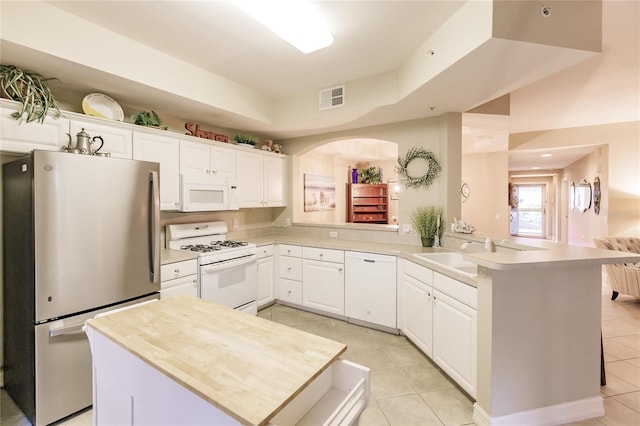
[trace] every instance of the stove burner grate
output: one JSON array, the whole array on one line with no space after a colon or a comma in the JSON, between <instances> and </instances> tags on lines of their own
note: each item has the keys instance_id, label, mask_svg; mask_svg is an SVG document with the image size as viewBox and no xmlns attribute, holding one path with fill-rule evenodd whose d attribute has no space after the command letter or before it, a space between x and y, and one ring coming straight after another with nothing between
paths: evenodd
<instances>
[{"instance_id":1,"label":"stove burner grate","mask_svg":"<svg viewBox=\"0 0 640 426\"><path fill-rule=\"evenodd\" d=\"M249 244L246 242L239 242L228 240L223 241L219 240L217 241L212 241L211 244L212 246L227 247L233 248L246 246Z\"/></svg>"},{"instance_id":2,"label":"stove burner grate","mask_svg":"<svg viewBox=\"0 0 640 426\"><path fill-rule=\"evenodd\" d=\"M180 246L180 249L183 250L198 252L204 253L218 250L222 250L220 246L216 246L199 244L194 244L196 245L186 245Z\"/></svg>"}]
</instances>

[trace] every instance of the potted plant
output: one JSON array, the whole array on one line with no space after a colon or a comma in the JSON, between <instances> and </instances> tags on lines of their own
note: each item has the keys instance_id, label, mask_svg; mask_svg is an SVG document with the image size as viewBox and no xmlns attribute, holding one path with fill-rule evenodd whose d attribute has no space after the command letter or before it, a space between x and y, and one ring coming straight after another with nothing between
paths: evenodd
<instances>
[{"instance_id":1,"label":"potted plant","mask_svg":"<svg viewBox=\"0 0 640 426\"><path fill-rule=\"evenodd\" d=\"M161 128L162 123L161 119L156 112L152 110L151 112L145 111L135 114L131 116L131 120L137 125L141 125L151 127L160 128L163 130L167 130L168 126L162 126Z\"/></svg>"},{"instance_id":2,"label":"potted plant","mask_svg":"<svg viewBox=\"0 0 640 426\"><path fill-rule=\"evenodd\" d=\"M49 109L55 109L55 118L59 118L61 114L56 101L48 86L48 81L56 79L54 78L46 78L35 72L23 70L13 65L0 65L0 86L2 90L2 94L9 99L17 101L22 104L21 108L10 115L17 120L29 122L36 121L43 123Z\"/></svg>"},{"instance_id":3,"label":"potted plant","mask_svg":"<svg viewBox=\"0 0 640 426\"><path fill-rule=\"evenodd\" d=\"M372 166L362 170L360 173L361 182L371 184L380 184L380 176L379 169L376 167Z\"/></svg>"},{"instance_id":4,"label":"potted plant","mask_svg":"<svg viewBox=\"0 0 640 426\"><path fill-rule=\"evenodd\" d=\"M422 246L427 247L432 247L437 234L439 239L441 238L445 228L445 222L443 218L443 210L441 207L427 206L415 209L410 216L414 229L419 233L422 241Z\"/></svg>"},{"instance_id":5,"label":"potted plant","mask_svg":"<svg viewBox=\"0 0 640 426\"><path fill-rule=\"evenodd\" d=\"M256 137L252 136L243 135L237 134L234 138L237 144L244 145L249 145L253 147L257 144L258 141Z\"/></svg>"}]
</instances>

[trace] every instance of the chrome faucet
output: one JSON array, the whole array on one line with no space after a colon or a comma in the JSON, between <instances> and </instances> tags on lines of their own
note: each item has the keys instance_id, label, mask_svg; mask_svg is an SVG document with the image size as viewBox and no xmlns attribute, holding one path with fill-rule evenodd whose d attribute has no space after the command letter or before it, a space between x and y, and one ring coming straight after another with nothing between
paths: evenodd
<instances>
[{"instance_id":1,"label":"chrome faucet","mask_svg":"<svg viewBox=\"0 0 640 426\"><path fill-rule=\"evenodd\" d=\"M484 242L484 244L474 241L468 241L464 243L461 245L461 249L463 250L467 249L470 245L477 244L475 245L483 246L486 251L491 252L495 251L495 247L493 242L491 238L487 237Z\"/></svg>"}]
</instances>

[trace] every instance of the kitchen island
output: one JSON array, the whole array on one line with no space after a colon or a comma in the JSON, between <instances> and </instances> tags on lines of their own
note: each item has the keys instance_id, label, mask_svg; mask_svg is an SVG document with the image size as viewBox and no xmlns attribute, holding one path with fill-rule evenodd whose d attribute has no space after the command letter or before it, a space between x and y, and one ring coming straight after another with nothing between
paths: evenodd
<instances>
[{"instance_id":1,"label":"kitchen island","mask_svg":"<svg viewBox=\"0 0 640 426\"><path fill-rule=\"evenodd\" d=\"M369 395L369 369L338 358L347 348L343 344L212 303L185 296L145 304L89 320L86 324L93 355L94 375L94 424L288 424L332 421L350 423L356 421L366 406Z\"/></svg>"}]
</instances>

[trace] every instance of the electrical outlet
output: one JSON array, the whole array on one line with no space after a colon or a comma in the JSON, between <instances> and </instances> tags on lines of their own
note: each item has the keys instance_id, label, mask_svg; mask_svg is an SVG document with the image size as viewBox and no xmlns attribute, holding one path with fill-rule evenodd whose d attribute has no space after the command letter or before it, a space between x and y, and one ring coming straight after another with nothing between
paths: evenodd
<instances>
[{"instance_id":1,"label":"electrical outlet","mask_svg":"<svg viewBox=\"0 0 640 426\"><path fill-rule=\"evenodd\" d=\"M338 233L335 231L330 231L329 234L330 238L331 237L337 238L338 237Z\"/></svg>"},{"instance_id":2,"label":"electrical outlet","mask_svg":"<svg viewBox=\"0 0 640 426\"><path fill-rule=\"evenodd\" d=\"M237 229L238 227L238 220L239 219L236 218L232 219L232 227L233 229Z\"/></svg>"},{"instance_id":3,"label":"electrical outlet","mask_svg":"<svg viewBox=\"0 0 640 426\"><path fill-rule=\"evenodd\" d=\"M289 218L285 218L285 227L290 227L291 225L291 219Z\"/></svg>"},{"instance_id":4,"label":"electrical outlet","mask_svg":"<svg viewBox=\"0 0 640 426\"><path fill-rule=\"evenodd\" d=\"M403 224L403 233L406 234L411 234L412 232L412 228L410 224Z\"/></svg>"}]
</instances>

